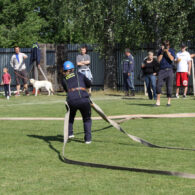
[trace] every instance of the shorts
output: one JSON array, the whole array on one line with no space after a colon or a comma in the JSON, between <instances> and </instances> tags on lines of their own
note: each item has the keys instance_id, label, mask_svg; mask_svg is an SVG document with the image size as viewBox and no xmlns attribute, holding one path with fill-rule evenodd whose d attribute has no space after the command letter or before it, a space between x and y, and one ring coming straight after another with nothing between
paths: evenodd
<instances>
[{"instance_id":1,"label":"shorts","mask_svg":"<svg viewBox=\"0 0 195 195\"><path fill-rule=\"evenodd\" d=\"M26 70L22 70L22 71L15 70L16 81L16 85L20 85L20 80L24 81L23 82L23 84L27 84L28 78L27 79L27 74Z\"/></svg>"},{"instance_id":2,"label":"shorts","mask_svg":"<svg viewBox=\"0 0 195 195\"><path fill-rule=\"evenodd\" d=\"M186 72L177 72L176 75L176 86L178 87L182 86L187 87L188 86L188 82L189 78L188 77L188 73Z\"/></svg>"}]
</instances>

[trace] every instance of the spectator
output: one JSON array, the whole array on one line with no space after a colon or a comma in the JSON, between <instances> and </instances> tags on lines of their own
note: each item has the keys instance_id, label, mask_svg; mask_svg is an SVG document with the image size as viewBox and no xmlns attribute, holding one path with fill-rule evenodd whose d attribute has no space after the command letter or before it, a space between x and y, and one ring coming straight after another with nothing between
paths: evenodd
<instances>
[{"instance_id":1,"label":"spectator","mask_svg":"<svg viewBox=\"0 0 195 195\"><path fill-rule=\"evenodd\" d=\"M29 57L25 54L20 52L20 49L17 45L15 48L14 46L15 53L11 58L10 64L14 70L16 78L16 85L17 91L16 96L20 96L20 80L22 80L24 85L24 88L26 95L29 95L27 81L28 81L26 67L24 60L28 58Z\"/></svg>"},{"instance_id":2,"label":"spectator","mask_svg":"<svg viewBox=\"0 0 195 195\"><path fill-rule=\"evenodd\" d=\"M78 72L82 73L83 74L92 82L93 78L90 68L90 64L91 62L90 57L87 53L87 48L86 46L82 46L81 49L81 54L78 55L76 59L77 64L78 68ZM91 95L91 87L89 90L89 95Z\"/></svg>"},{"instance_id":3,"label":"spectator","mask_svg":"<svg viewBox=\"0 0 195 195\"><path fill-rule=\"evenodd\" d=\"M176 54L177 71L176 76L176 87L177 85L176 93L176 97L179 98L179 92L180 86L183 86L184 88L184 92L183 97L186 98L187 91L188 87L188 77L190 76L191 72L191 67L192 63L191 62L191 58L190 53L186 51L186 47L187 48L185 44L182 44L181 47L181 51Z\"/></svg>"},{"instance_id":4,"label":"spectator","mask_svg":"<svg viewBox=\"0 0 195 195\"><path fill-rule=\"evenodd\" d=\"M148 57L143 61L142 68L144 76L147 89L149 99L152 100L154 98L155 101L157 97L156 92L156 76L158 71L159 65L156 59L154 59L154 53L152 52L148 52ZM151 92L151 88L152 86L152 90ZM152 93L153 90L153 95Z\"/></svg>"},{"instance_id":5,"label":"spectator","mask_svg":"<svg viewBox=\"0 0 195 195\"><path fill-rule=\"evenodd\" d=\"M161 90L164 83L165 81L166 83L167 93L168 101L167 106L169 106L171 105L171 101L173 80L173 62L175 58L175 52L174 50L170 48L170 43L169 41L165 41L165 43L164 41L160 50L159 50L157 59L160 64L160 69L158 77L157 86L157 101L155 105L156 106L160 106L160 102Z\"/></svg>"},{"instance_id":6,"label":"spectator","mask_svg":"<svg viewBox=\"0 0 195 195\"><path fill-rule=\"evenodd\" d=\"M4 85L5 96L7 99L8 100L9 100L10 94L11 93L10 90L11 77L9 73L8 74L8 70L9 69L5 68L3 70L4 75L3 73L2 79L2 83L0 83Z\"/></svg>"},{"instance_id":7,"label":"spectator","mask_svg":"<svg viewBox=\"0 0 195 195\"><path fill-rule=\"evenodd\" d=\"M127 48L126 50L125 48L125 57L122 62L123 70L124 87L126 97L127 96L129 96L129 90L131 90L131 95L134 96L135 96L134 78L134 58L131 53L130 51L131 50Z\"/></svg>"}]
</instances>

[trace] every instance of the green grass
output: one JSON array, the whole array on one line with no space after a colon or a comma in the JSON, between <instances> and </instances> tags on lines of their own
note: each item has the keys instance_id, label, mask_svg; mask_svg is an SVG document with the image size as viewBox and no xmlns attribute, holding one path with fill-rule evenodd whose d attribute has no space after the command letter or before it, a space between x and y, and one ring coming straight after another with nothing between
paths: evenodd
<instances>
[{"instance_id":1,"label":"green grass","mask_svg":"<svg viewBox=\"0 0 195 195\"><path fill-rule=\"evenodd\" d=\"M15 194L50 194L54 195L73 194L152 194L195 194L195 181L193 180L174 177L124 171L109 170L71 165L62 162L59 155L61 154L63 142L63 121L0 121L0 195ZM148 148L140 144L133 142L124 135L113 128L103 129L109 125L102 121L93 121L92 133L93 141L91 145L86 145L82 143L83 139L83 125L81 121L75 121L74 129L76 138L67 144L66 154L69 159L112 165L140 168L168 170L192 173L195 173L195 152ZM181 118L179 119L151 119L131 120L122 124L122 127L130 133L141 137L155 144L180 147L195 148L195 118ZM162 107L156 108L151 106L155 102L147 100L144 96L140 96L135 99L125 99L121 96L111 95L106 95L97 93L93 97L94 101L103 108L106 114L110 115L127 114L140 114L181 113L195 112L195 99L192 97L185 99L173 100L170 108L166 107L166 98L162 98ZM12 97L10 101L0 98L0 117L63 117L65 112L63 103L66 96L57 96L20 97L18 98ZM98 115L93 112L93 117Z\"/></svg>"}]
</instances>

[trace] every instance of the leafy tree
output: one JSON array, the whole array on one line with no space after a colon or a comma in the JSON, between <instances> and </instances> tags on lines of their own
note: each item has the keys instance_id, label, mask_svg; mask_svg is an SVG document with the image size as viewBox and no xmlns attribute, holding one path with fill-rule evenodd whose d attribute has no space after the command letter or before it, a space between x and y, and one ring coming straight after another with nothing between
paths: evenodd
<instances>
[{"instance_id":1,"label":"leafy tree","mask_svg":"<svg viewBox=\"0 0 195 195\"><path fill-rule=\"evenodd\" d=\"M128 0L120 0L122 1L112 0L103 1L95 0L91 1L87 0L82 0L84 1L77 0L72 6L73 9L72 16L70 19L71 25L75 28L77 32L80 32L81 37L86 37L86 41L89 43L98 43L98 49L102 55L105 61L105 74L104 72L105 78L104 87L105 89L110 88L117 88L116 72L117 68L116 63L116 57L115 53L116 49L116 43L121 43L123 38L125 40L121 35L123 28L127 30L126 25L128 22L128 17L126 11L128 4ZM71 32L75 34L75 31Z\"/></svg>"},{"instance_id":2,"label":"leafy tree","mask_svg":"<svg viewBox=\"0 0 195 195\"><path fill-rule=\"evenodd\" d=\"M38 15L34 10L34 6L31 1L32 0L2 0L0 3L1 7L0 22L0 46L3 47L13 47L14 45L18 45L24 47L32 46L31 45L32 43L36 41L41 41L41 30L45 24L45 19L38 16Z\"/></svg>"},{"instance_id":3,"label":"leafy tree","mask_svg":"<svg viewBox=\"0 0 195 195\"><path fill-rule=\"evenodd\" d=\"M130 6L130 12L133 12L136 16L136 17L140 18L140 21L144 27L146 33L144 39L146 43L153 43L154 47L157 49L161 41L167 39L171 40L171 41L174 46L178 46L180 42L186 38L185 36L189 27L189 22L188 17L190 13L195 2L194 0L165 0L161 1L157 0L132 0Z\"/></svg>"},{"instance_id":4,"label":"leafy tree","mask_svg":"<svg viewBox=\"0 0 195 195\"><path fill-rule=\"evenodd\" d=\"M117 86L116 71L117 73L116 58L116 49L121 48L128 47L134 50L138 48L142 48L144 44L151 44L156 50L162 39L167 39L171 40L172 44L177 47L182 40L194 40L195 28L194 22L195 6L195 0L165 0L161 1L157 0L87 0L12 0L0 0L0 47L11 47L16 44L22 47L29 47L32 43L36 41L44 43L89 43L97 45L96 49L100 52L105 61L105 89L110 88L115 89Z\"/></svg>"}]
</instances>

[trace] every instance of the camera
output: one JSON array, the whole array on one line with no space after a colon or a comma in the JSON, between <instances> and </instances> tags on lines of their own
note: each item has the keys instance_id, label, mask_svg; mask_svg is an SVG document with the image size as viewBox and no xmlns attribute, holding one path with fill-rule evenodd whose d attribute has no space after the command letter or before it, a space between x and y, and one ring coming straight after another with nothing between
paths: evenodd
<instances>
[{"instance_id":1,"label":"camera","mask_svg":"<svg viewBox=\"0 0 195 195\"><path fill-rule=\"evenodd\" d=\"M168 49L167 44L163 43L162 46L164 46L164 49Z\"/></svg>"}]
</instances>

